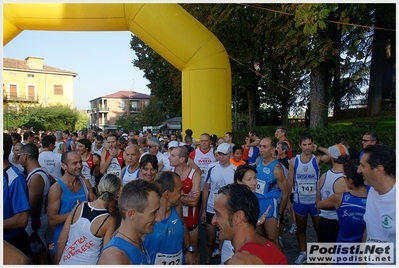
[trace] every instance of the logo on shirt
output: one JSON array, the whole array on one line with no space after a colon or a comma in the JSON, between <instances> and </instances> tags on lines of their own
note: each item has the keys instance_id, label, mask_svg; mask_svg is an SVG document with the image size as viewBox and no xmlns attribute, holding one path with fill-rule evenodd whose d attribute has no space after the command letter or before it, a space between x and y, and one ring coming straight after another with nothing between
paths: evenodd
<instances>
[{"instance_id":1,"label":"logo on shirt","mask_svg":"<svg viewBox=\"0 0 399 268\"><path fill-rule=\"evenodd\" d=\"M270 174L270 168L266 167L265 168L264 166L263 171L265 174Z\"/></svg>"},{"instance_id":2,"label":"logo on shirt","mask_svg":"<svg viewBox=\"0 0 399 268\"><path fill-rule=\"evenodd\" d=\"M308 171L308 166L303 166L303 171L306 172Z\"/></svg>"},{"instance_id":3,"label":"logo on shirt","mask_svg":"<svg viewBox=\"0 0 399 268\"><path fill-rule=\"evenodd\" d=\"M381 216L382 220L382 227L386 229L392 229L392 217L386 214L385 214Z\"/></svg>"},{"instance_id":4,"label":"logo on shirt","mask_svg":"<svg viewBox=\"0 0 399 268\"><path fill-rule=\"evenodd\" d=\"M348 201L350 198L350 196L349 195L345 195L344 200L344 201Z\"/></svg>"},{"instance_id":5,"label":"logo on shirt","mask_svg":"<svg viewBox=\"0 0 399 268\"><path fill-rule=\"evenodd\" d=\"M177 220L177 219L170 221L174 224L176 224Z\"/></svg>"}]
</instances>

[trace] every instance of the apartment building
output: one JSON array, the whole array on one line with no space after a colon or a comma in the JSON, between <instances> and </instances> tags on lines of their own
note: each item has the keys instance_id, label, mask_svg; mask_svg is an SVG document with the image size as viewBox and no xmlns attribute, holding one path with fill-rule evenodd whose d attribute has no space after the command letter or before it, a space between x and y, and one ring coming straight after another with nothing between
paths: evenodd
<instances>
[{"instance_id":1,"label":"apartment building","mask_svg":"<svg viewBox=\"0 0 399 268\"><path fill-rule=\"evenodd\" d=\"M96 98L90 101L90 105L91 109L88 112L90 122L89 123L89 127L94 129L96 128L100 128L104 130L114 130L118 127L114 124L118 118L124 114L128 115L133 114L141 113L142 109L149 104L150 95L137 92L133 91L119 91L114 93Z\"/></svg>"},{"instance_id":2,"label":"apartment building","mask_svg":"<svg viewBox=\"0 0 399 268\"><path fill-rule=\"evenodd\" d=\"M74 79L78 73L42 64L44 63L44 58L28 57L24 60L13 59L7 58L3 58L3 111L12 112L17 111L21 105L28 106L34 106L41 105L45 106L56 105L65 105L74 108Z\"/></svg>"}]
</instances>

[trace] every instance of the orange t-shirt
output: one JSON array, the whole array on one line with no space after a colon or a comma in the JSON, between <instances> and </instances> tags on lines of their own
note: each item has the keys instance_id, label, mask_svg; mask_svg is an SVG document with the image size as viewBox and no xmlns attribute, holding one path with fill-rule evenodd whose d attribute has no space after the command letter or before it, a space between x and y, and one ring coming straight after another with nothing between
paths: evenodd
<instances>
[{"instance_id":1,"label":"orange t-shirt","mask_svg":"<svg viewBox=\"0 0 399 268\"><path fill-rule=\"evenodd\" d=\"M245 165L246 163L246 162L242 160L238 161L238 162L233 159L235 158L230 158L230 163L236 166L237 167L241 165Z\"/></svg>"}]
</instances>

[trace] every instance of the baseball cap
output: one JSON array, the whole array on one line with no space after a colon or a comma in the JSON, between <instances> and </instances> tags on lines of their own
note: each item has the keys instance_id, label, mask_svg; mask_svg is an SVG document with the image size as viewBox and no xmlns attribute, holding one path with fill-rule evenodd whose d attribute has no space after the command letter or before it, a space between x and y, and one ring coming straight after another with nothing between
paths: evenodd
<instances>
[{"instance_id":1,"label":"baseball cap","mask_svg":"<svg viewBox=\"0 0 399 268\"><path fill-rule=\"evenodd\" d=\"M165 140L161 137L160 136L159 141L163 141Z\"/></svg>"},{"instance_id":2,"label":"baseball cap","mask_svg":"<svg viewBox=\"0 0 399 268\"><path fill-rule=\"evenodd\" d=\"M221 144L217 147L216 152L220 153L227 154L232 152L232 148L230 144L228 143L223 143Z\"/></svg>"},{"instance_id":3,"label":"baseball cap","mask_svg":"<svg viewBox=\"0 0 399 268\"><path fill-rule=\"evenodd\" d=\"M349 153L348 150L344 145L340 144L337 144L328 148L328 152L332 158L337 159L340 157L338 156L348 155L349 157Z\"/></svg>"},{"instance_id":4,"label":"baseball cap","mask_svg":"<svg viewBox=\"0 0 399 268\"><path fill-rule=\"evenodd\" d=\"M124 133L123 135L122 133L122 137L128 137L128 134Z\"/></svg>"},{"instance_id":5,"label":"baseball cap","mask_svg":"<svg viewBox=\"0 0 399 268\"><path fill-rule=\"evenodd\" d=\"M160 141L156 138L154 137L149 140L157 144L158 145L160 145Z\"/></svg>"},{"instance_id":6,"label":"baseball cap","mask_svg":"<svg viewBox=\"0 0 399 268\"><path fill-rule=\"evenodd\" d=\"M170 141L168 144L168 149L178 147L179 145L180 144L176 141Z\"/></svg>"}]
</instances>

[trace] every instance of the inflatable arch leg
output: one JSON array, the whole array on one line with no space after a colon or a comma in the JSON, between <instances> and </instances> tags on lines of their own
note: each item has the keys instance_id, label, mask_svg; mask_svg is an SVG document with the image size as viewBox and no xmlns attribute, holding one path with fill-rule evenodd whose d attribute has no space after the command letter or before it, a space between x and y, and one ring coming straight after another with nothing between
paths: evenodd
<instances>
[{"instance_id":1,"label":"inflatable arch leg","mask_svg":"<svg viewBox=\"0 0 399 268\"><path fill-rule=\"evenodd\" d=\"M43 4L33 3L3 3L3 46L24 30L80 31L122 31L129 30L137 36L178 69L182 71L182 130L192 128L195 137L199 137L202 132L206 132L220 136L231 130L231 74L229 60L226 50L217 38L205 27L181 7L177 4L107 4L47 3Z\"/></svg>"}]
</instances>

